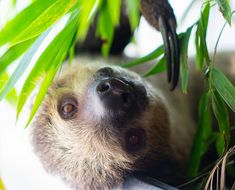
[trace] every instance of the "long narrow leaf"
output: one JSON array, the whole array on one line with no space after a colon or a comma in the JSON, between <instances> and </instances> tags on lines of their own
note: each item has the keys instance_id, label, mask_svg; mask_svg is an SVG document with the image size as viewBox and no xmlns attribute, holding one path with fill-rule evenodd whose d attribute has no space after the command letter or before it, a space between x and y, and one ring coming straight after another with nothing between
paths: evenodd
<instances>
[{"instance_id":1,"label":"long narrow leaf","mask_svg":"<svg viewBox=\"0 0 235 190\"><path fill-rule=\"evenodd\" d=\"M51 83L60 65L65 58L72 44L76 34L77 24L76 20L73 21L75 22L71 22L68 28L66 28L69 32L69 36L66 37L69 37L65 39L63 45L60 47L54 60L51 64L51 66L48 71L41 85L32 109L31 112L30 116L26 125L26 127L29 125L44 98Z\"/></svg>"},{"instance_id":2,"label":"long narrow leaf","mask_svg":"<svg viewBox=\"0 0 235 190\"><path fill-rule=\"evenodd\" d=\"M216 89L217 91L230 108L235 112L235 88L234 86L221 71L214 69L212 71L212 81L213 85Z\"/></svg>"},{"instance_id":3,"label":"long narrow leaf","mask_svg":"<svg viewBox=\"0 0 235 190\"><path fill-rule=\"evenodd\" d=\"M209 1L207 2L206 2L203 10L201 14L200 20L198 21L195 41L196 47L196 59L197 67L201 69L203 68L204 64L209 64L210 59L209 56L206 40L208 23L209 19L210 7L210 1Z\"/></svg>"},{"instance_id":4,"label":"long narrow leaf","mask_svg":"<svg viewBox=\"0 0 235 190\"><path fill-rule=\"evenodd\" d=\"M140 17L139 8L140 0L127 0L125 1L126 3L129 19L131 26L132 31L134 31L138 25Z\"/></svg>"},{"instance_id":5,"label":"long narrow leaf","mask_svg":"<svg viewBox=\"0 0 235 190\"><path fill-rule=\"evenodd\" d=\"M0 92L0 101L5 97L14 86L16 83L21 77L26 70L33 57L37 50L40 44L41 44L48 34L49 31L46 31L43 35L38 38L32 46L26 53L23 57L15 70L9 79L6 83L2 88Z\"/></svg>"},{"instance_id":6,"label":"long narrow leaf","mask_svg":"<svg viewBox=\"0 0 235 190\"><path fill-rule=\"evenodd\" d=\"M181 75L182 83L181 81L182 91L185 93L187 93L188 78L189 76L188 66L187 62L188 58L188 47L189 41L193 27L194 25L189 28L188 28L186 32L181 35L180 42L180 51L181 69Z\"/></svg>"},{"instance_id":7,"label":"long narrow leaf","mask_svg":"<svg viewBox=\"0 0 235 190\"><path fill-rule=\"evenodd\" d=\"M0 76L1 74L1 73L5 71L8 66L20 56L30 47L35 40L36 39L32 39L27 41L26 41L22 43L20 43L8 49L0 58Z\"/></svg>"},{"instance_id":8,"label":"long narrow leaf","mask_svg":"<svg viewBox=\"0 0 235 190\"><path fill-rule=\"evenodd\" d=\"M225 154L226 147L227 145L226 144L225 135L221 133L219 133L218 132L217 137L215 144L217 153L219 156L223 156L224 152Z\"/></svg>"},{"instance_id":9,"label":"long narrow leaf","mask_svg":"<svg viewBox=\"0 0 235 190\"><path fill-rule=\"evenodd\" d=\"M12 88L6 97L6 100L10 103L15 106L17 102L17 92L15 88ZM0 90L1 88L4 84L9 78L8 74L5 72L0 76Z\"/></svg>"},{"instance_id":10,"label":"long narrow leaf","mask_svg":"<svg viewBox=\"0 0 235 190\"><path fill-rule=\"evenodd\" d=\"M142 76L146 77L156 74L163 72L166 70L166 61L164 57L163 57L157 62L159 63L155 64L149 71Z\"/></svg>"},{"instance_id":11,"label":"long narrow leaf","mask_svg":"<svg viewBox=\"0 0 235 190\"><path fill-rule=\"evenodd\" d=\"M70 42L70 38L73 38L72 34L76 31L77 23L77 17L71 17L73 18L69 20L64 29L60 32L46 49L40 57L27 78L24 84L19 96L19 101L17 107L17 117L18 117L28 97L36 86L42 75L46 73L53 64L56 64L55 59L56 55L57 57L60 51L61 56L65 53L63 52L64 50L67 54L67 48L65 51L63 48L63 44L66 44Z\"/></svg>"},{"instance_id":12,"label":"long narrow leaf","mask_svg":"<svg viewBox=\"0 0 235 190\"><path fill-rule=\"evenodd\" d=\"M57 0L46 10L36 19L21 33L17 36L11 44L12 45L31 39L38 36L39 35L48 28L66 13L76 2L76 0Z\"/></svg>"},{"instance_id":13,"label":"long narrow leaf","mask_svg":"<svg viewBox=\"0 0 235 190\"><path fill-rule=\"evenodd\" d=\"M146 62L154 59L159 57L160 56L164 53L164 47L162 46L158 47L157 49L145 56L134 60L128 63L122 65L122 67L127 68L132 67L137 65L142 64Z\"/></svg>"},{"instance_id":14,"label":"long narrow leaf","mask_svg":"<svg viewBox=\"0 0 235 190\"><path fill-rule=\"evenodd\" d=\"M109 10L107 1L103 1L102 5L100 9L100 13L98 23L98 32L101 37L102 41L103 39L102 49L102 53L104 56L108 56L109 51L112 43L114 31L114 26L112 22L111 17Z\"/></svg>"},{"instance_id":15,"label":"long narrow leaf","mask_svg":"<svg viewBox=\"0 0 235 190\"><path fill-rule=\"evenodd\" d=\"M224 17L227 22L231 25L232 13L230 5L230 0L215 0L215 1L218 5L220 9L220 10Z\"/></svg>"},{"instance_id":16,"label":"long narrow leaf","mask_svg":"<svg viewBox=\"0 0 235 190\"><path fill-rule=\"evenodd\" d=\"M0 179L0 190L5 190L5 188L3 184L1 177Z\"/></svg>"},{"instance_id":17,"label":"long narrow leaf","mask_svg":"<svg viewBox=\"0 0 235 190\"><path fill-rule=\"evenodd\" d=\"M39 1L35 1L18 14L18 15L8 22L0 32L0 46L1 46L12 40L22 32L26 28L48 8L51 4L55 2L55 0L41 0Z\"/></svg>"},{"instance_id":18,"label":"long narrow leaf","mask_svg":"<svg viewBox=\"0 0 235 190\"><path fill-rule=\"evenodd\" d=\"M203 155L207 149L208 148L207 143L208 140L211 134L211 118L209 102L209 94L207 93L205 93L202 97L200 101L199 110L199 124L195 138L191 156L190 163L188 171L188 175L190 178L194 177L198 174L199 168L201 161L201 159Z\"/></svg>"},{"instance_id":19,"label":"long narrow leaf","mask_svg":"<svg viewBox=\"0 0 235 190\"><path fill-rule=\"evenodd\" d=\"M218 142L216 146L221 148L217 148L217 152L221 155L225 152L229 145L230 139L230 135L229 120L228 111L223 101L218 93L218 92L215 91L213 94L212 101L212 106L214 114L218 122L220 134L219 136L222 137L223 141L222 143L221 143L218 143L222 141L220 140ZM218 144L220 144L220 146L218 146ZM222 138L218 138L220 139ZM222 144L222 147L221 145Z\"/></svg>"},{"instance_id":20,"label":"long narrow leaf","mask_svg":"<svg viewBox=\"0 0 235 190\"><path fill-rule=\"evenodd\" d=\"M88 0L90 1L84 0L80 0L79 2L79 6L81 10L80 10L79 23L78 32L76 32L80 35L78 35L78 39L81 41L85 39L89 26L91 21L94 17L98 9L99 1L101 0Z\"/></svg>"},{"instance_id":21,"label":"long narrow leaf","mask_svg":"<svg viewBox=\"0 0 235 190\"><path fill-rule=\"evenodd\" d=\"M120 0L111 0L113 1L108 1L109 12L111 13L110 16L111 14L111 19L114 26L117 26L119 23L120 16L121 4L122 1Z\"/></svg>"}]
</instances>

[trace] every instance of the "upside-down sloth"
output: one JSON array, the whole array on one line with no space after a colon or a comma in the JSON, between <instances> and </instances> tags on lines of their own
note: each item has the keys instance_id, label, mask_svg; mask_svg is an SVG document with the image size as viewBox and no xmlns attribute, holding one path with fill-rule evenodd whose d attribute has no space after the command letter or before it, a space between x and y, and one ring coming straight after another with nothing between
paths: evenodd
<instances>
[{"instance_id":1,"label":"upside-down sloth","mask_svg":"<svg viewBox=\"0 0 235 190\"><path fill-rule=\"evenodd\" d=\"M164 77L160 75L144 79L134 72L121 68L118 64L122 58L104 59L90 55L89 57L79 57L74 60L72 66L65 66L51 86L38 112L32 127L32 138L36 153L40 158L47 171L60 176L75 189L103 189L122 188L126 177L130 175L140 173L155 178L172 185L177 185L183 180L196 128L195 111L203 84L197 75L192 75L192 79L189 85L189 96L183 95L179 89L171 92ZM164 41L168 66L168 78L174 88L177 84L179 68L178 42L175 30L176 24L172 9L166 0L141 0L142 13L151 24L161 31ZM95 44L89 43L89 37L80 48L90 48ZM96 48L100 49L100 43Z\"/></svg>"}]
</instances>

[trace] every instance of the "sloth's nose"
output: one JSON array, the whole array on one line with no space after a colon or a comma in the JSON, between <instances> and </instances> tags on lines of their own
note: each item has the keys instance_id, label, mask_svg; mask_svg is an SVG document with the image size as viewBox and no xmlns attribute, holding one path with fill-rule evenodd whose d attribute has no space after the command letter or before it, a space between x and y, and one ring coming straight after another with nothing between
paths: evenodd
<instances>
[{"instance_id":1,"label":"sloth's nose","mask_svg":"<svg viewBox=\"0 0 235 190\"><path fill-rule=\"evenodd\" d=\"M134 88L129 84L120 78L109 77L105 77L98 82L95 88L95 91L99 98L101 100L105 107L106 107L110 110L123 110L127 109L131 107L135 104L136 100L136 97Z\"/></svg>"}]
</instances>

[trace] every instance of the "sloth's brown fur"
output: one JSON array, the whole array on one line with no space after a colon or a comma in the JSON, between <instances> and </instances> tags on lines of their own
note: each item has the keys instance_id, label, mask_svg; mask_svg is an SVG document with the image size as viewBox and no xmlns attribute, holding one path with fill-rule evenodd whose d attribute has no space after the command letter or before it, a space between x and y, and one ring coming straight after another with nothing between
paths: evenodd
<instances>
[{"instance_id":1,"label":"sloth's brown fur","mask_svg":"<svg viewBox=\"0 0 235 190\"><path fill-rule=\"evenodd\" d=\"M40 158L45 168L50 172L59 175L75 189L108 189L122 186L125 175L137 171L142 171L149 175L155 177L168 183L175 184L179 181L184 173L193 139L196 127L195 117L193 115L194 108L193 107L197 100L193 93L193 88L200 94L199 91L201 84L198 80L194 83L189 84L189 92L192 92L189 96L183 95L180 89L170 92L168 86L165 82L165 76L160 75L149 79L155 86L154 87L149 83L136 74L116 66L109 66L120 75L130 78L134 81L141 83L145 86L149 100L149 105L133 119L126 121L125 127L118 129L106 127L97 114L91 113L88 90L89 85L95 72L102 67L107 66L102 59L86 59L76 59L74 64L65 68L54 81L50 88L33 124L32 131L33 143L36 153ZM124 149L124 135L128 129L136 127L144 129L146 133L146 144L144 148L135 153L130 153ZM57 107L60 97L70 95L76 97L79 105L77 114L74 120L63 120L57 112Z\"/></svg>"}]
</instances>

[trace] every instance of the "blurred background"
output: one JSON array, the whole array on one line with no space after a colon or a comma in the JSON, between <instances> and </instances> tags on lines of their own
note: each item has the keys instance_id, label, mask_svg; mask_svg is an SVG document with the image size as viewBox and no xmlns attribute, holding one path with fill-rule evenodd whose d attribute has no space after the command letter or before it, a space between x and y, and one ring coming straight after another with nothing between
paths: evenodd
<instances>
[{"instance_id":1,"label":"blurred background","mask_svg":"<svg viewBox=\"0 0 235 190\"><path fill-rule=\"evenodd\" d=\"M31 190L54 189L63 190L68 189L58 177L48 175L44 170L39 161L33 153L32 148L29 142L29 128L25 129L24 128L25 123L29 114L29 110L25 109L18 122L16 122L16 112L14 107L5 101L1 101L0 104L0 174L7 190ZM157 47L162 44L161 35L148 25L142 17L139 29L135 32L136 42L137 43L128 45L125 51L128 54L134 56L139 56L147 54ZM174 9L178 23L178 32L184 32L192 23L196 22L200 14L202 1L195 1L195 2L186 16L185 13L189 8L191 0L170 0L171 4ZM215 44L224 23L225 22L216 5L212 10L209 26L207 42L210 52L214 51ZM18 0L14 9L12 7L10 0L0 0L0 29L3 27L7 20L11 18L26 6L29 2L26 0ZM232 27L226 26L225 30L222 36L218 47L218 51L235 51L235 26L234 28L235 18L233 15ZM189 50L189 55L193 56L195 51L193 44L194 39L191 39ZM235 8L235 2L231 1L233 11ZM21 86L20 81L17 85L16 89L19 90Z\"/></svg>"}]
</instances>

